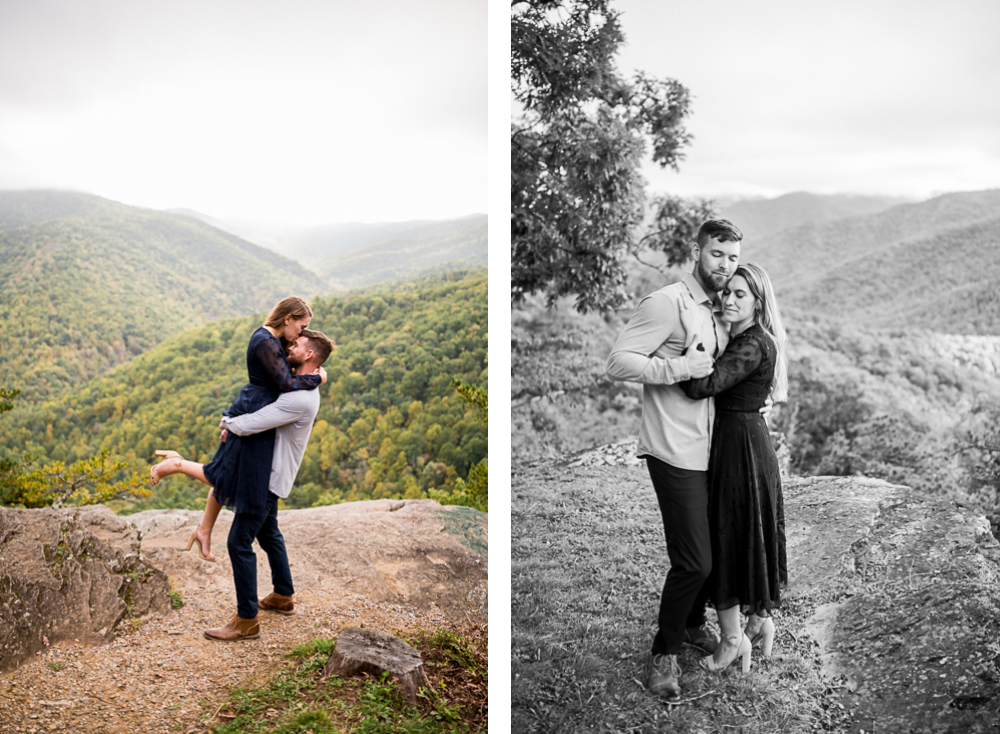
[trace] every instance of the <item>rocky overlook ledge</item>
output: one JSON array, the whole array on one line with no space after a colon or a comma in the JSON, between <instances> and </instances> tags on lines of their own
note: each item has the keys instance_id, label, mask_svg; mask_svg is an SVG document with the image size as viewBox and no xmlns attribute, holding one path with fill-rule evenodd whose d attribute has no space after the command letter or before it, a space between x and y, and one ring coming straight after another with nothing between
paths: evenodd
<instances>
[{"instance_id":1,"label":"rocky overlook ledge","mask_svg":"<svg viewBox=\"0 0 1000 734\"><path fill-rule=\"evenodd\" d=\"M233 514L224 510L215 528L213 551L219 562L208 562L184 548L202 513L184 510L153 510L118 518L105 507L23 510L0 508L0 733L73 731L82 734L131 734L135 732L208 731L231 691L273 673L290 649L319 637L332 638L345 628L362 627L393 632L486 629L488 604L488 515L468 507L442 506L434 500L377 500L279 512L296 589L294 616L262 612L260 639L226 646L204 639L202 630L225 623L235 612L232 572L225 545ZM272 590L266 555L258 549L258 592L262 597Z\"/></svg>"},{"instance_id":2,"label":"rocky overlook ledge","mask_svg":"<svg viewBox=\"0 0 1000 734\"><path fill-rule=\"evenodd\" d=\"M824 708L837 711L837 719L824 725L827 730L858 732L996 732L1000 713L1000 548L986 519L972 510L882 481L860 477L791 477L784 480L789 579L776 620L779 631L775 647L779 668L764 666L762 676L782 674L781 649L812 650L809 677L831 693ZM557 465L542 462L515 468L512 501L515 539L522 531L518 526L544 527L555 537L564 533L597 557L614 557L601 546L627 545L639 535L634 547L650 555L650 564L663 564L634 583L650 598L647 621L651 630L663 572L668 566L656 504L644 464L634 459L634 442L624 442L577 455ZM622 517L607 520L618 528L605 540L597 526L566 529L558 526L575 523L581 509L593 513L595 508L614 508ZM639 676L633 669L645 646L645 628L636 631L640 649L623 651L623 668L612 675ZM690 707L711 706L711 684L694 674L689 692L696 700ZM820 728L821 713L808 714L806 701L800 703L802 731ZM514 543L515 576L526 544ZM627 579L622 579L622 597L633 593Z\"/></svg>"}]
</instances>

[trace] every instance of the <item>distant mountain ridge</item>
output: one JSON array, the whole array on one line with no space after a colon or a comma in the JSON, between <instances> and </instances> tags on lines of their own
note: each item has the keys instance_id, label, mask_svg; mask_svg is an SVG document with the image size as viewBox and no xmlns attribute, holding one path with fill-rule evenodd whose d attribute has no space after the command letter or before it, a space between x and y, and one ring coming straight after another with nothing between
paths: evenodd
<instances>
[{"instance_id":1,"label":"distant mountain ridge","mask_svg":"<svg viewBox=\"0 0 1000 734\"><path fill-rule=\"evenodd\" d=\"M840 194L828 195L803 192L795 192L769 199L745 199L723 203L719 215L731 220L741 229L747 242L752 245L761 237L802 224L823 222L876 213L911 200L898 197L873 196Z\"/></svg>"},{"instance_id":2,"label":"distant mountain ridge","mask_svg":"<svg viewBox=\"0 0 1000 734\"><path fill-rule=\"evenodd\" d=\"M327 290L322 280L299 264L202 222L171 214L132 207L88 194L48 191L0 192L0 368L7 372L2 386L22 389L22 401L55 395L143 352L170 335L202 323L266 310L285 295L298 294L308 298Z\"/></svg>"},{"instance_id":3,"label":"distant mountain ridge","mask_svg":"<svg viewBox=\"0 0 1000 734\"><path fill-rule=\"evenodd\" d=\"M323 276L331 289L348 289L388 280L408 279L451 270L485 267L487 263L487 214L474 214L450 220L416 220L400 222L365 223L354 222L302 227L274 225L248 220L230 220L217 218L187 209L171 211L201 220L293 259Z\"/></svg>"},{"instance_id":4,"label":"distant mountain ridge","mask_svg":"<svg viewBox=\"0 0 1000 734\"><path fill-rule=\"evenodd\" d=\"M1000 334L1000 298L996 286L1000 273L1000 190L946 194L924 202L900 205L876 214L790 228L764 238L744 250L745 257L764 266L774 282L779 298L813 313L829 315L838 320L864 322L870 327L911 327L958 334Z\"/></svg>"}]
</instances>

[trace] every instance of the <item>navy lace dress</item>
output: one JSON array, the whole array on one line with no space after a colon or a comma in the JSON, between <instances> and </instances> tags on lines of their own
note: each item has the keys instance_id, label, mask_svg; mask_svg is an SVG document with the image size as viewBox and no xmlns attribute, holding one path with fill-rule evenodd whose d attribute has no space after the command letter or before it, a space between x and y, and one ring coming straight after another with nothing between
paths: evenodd
<instances>
[{"instance_id":1,"label":"navy lace dress","mask_svg":"<svg viewBox=\"0 0 1000 734\"><path fill-rule=\"evenodd\" d=\"M260 514L265 513L275 440L275 429L242 437L229 433L226 441L221 443L212 461L203 467L206 478L212 484L215 500L237 512ZM233 417L256 411L275 401L281 392L319 387L320 375L292 375L281 341L262 326L251 337L247 351L247 365L249 381L224 415Z\"/></svg>"},{"instance_id":2,"label":"navy lace dress","mask_svg":"<svg viewBox=\"0 0 1000 734\"><path fill-rule=\"evenodd\" d=\"M780 587L787 583L784 507L778 462L765 420L759 413L771 389L777 354L775 342L756 324L733 337L709 376L683 383L682 388L690 398L697 399L715 396L715 416L709 466L709 519L712 537L713 568L710 586L712 599L717 609L725 609L741 603L754 612L767 612L780 603Z\"/></svg>"}]
</instances>

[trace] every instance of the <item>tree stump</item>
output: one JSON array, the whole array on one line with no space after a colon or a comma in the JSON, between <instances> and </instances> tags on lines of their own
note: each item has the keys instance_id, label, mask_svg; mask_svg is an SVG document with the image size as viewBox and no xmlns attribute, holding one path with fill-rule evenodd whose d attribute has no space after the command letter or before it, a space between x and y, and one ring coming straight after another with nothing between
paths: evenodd
<instances>
[{"instance_id":1,"label":"tree stump","mask_svg":"<svg viewBox=\"0 0 1000 734\"><path fill-rule=\"evenodd\" d=\"M402 694L411 704L416 705L416 694L419 687L425 687L429 684L419 652L399 638L382 631L364 628L348 628L339 633L335 647L325 668L325 675L351 676L360 673L369 673L378 677L385 671L394 677Z\"/></svg>"}]
</instances>

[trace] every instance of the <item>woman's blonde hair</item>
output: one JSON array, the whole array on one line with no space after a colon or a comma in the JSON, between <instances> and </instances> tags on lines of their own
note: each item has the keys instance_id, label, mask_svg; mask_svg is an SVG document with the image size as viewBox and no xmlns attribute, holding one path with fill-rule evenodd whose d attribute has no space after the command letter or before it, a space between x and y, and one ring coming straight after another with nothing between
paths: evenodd
<instances>
[{"instance_id":1,"label":"woman's blonde hair","mask_svg":"<svg viewBox=\"0 0 1000 734\"><path fill-rule=\"evenodd\" d=\"M266 320L265 325L274 329L279 329L283 327L285 323L286 317L290 316L296 320L302 319L307 317L311 318L313 314L312 310L308 304L303 298L296 296L290 296L281 300L273 307Z\"/></svg>"},{"instance_id":2,"label":"woman's blonde hair","mask_svg":"<svg viewBox=\"0 0 1000 734\"><path fill-rule=\"evenodd\" d=\"M772 399L776 402L787 401L788 393L787 359L786 352L786 333L782 323L779 309L771 282L765 271L753 262L738 265L733 277L741 276L746 280L751 292L756 299L754 321L771 337L776 346L776 362L772 386Z\"/></svg>"}]
</instances>

